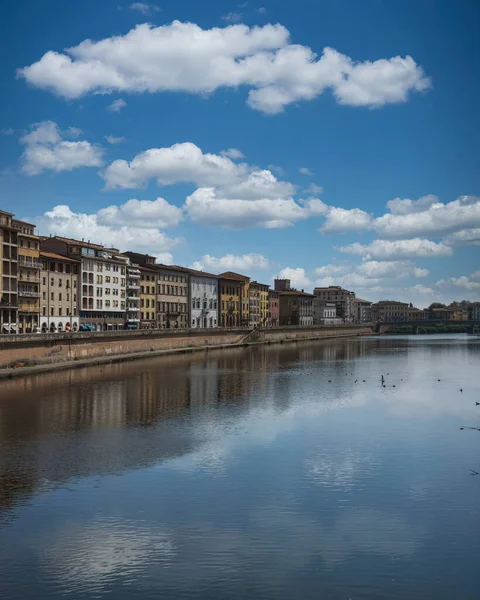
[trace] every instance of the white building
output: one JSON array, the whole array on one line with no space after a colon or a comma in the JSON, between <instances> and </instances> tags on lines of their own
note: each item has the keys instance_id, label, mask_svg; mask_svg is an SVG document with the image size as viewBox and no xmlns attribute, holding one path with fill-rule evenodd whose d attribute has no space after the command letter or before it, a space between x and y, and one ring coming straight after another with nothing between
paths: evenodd
<instances>
[{"instance_id":1,"label":"white building","mask_svg":"<svg viewBox=\"0 0 480 600\"><path fill-rule=\"evenodd\" d=\"M218 327L218 276L200 271L193 270L189 270L190 312L190 326L193 328L213 328Z\"/></svg>"},{"instance_id":2,"label":"white building","mask_svg":"<svg viewBox=\"0 0 480 600\"><path fill-rule=\"evenodd\" d=\"M336 303L332 302L327 302L323 300L318 297L314 298L314 323L322 325L331 325L340 324L344 321L342 319L337 317Z\"/></svg>"},{"instance_id":3,"label":"white building","mask_svg":"<svg viewBox=\"0 0 480 600\"><path fill-rule=\"evenodd\" d=\"M138 265L132 264L127 264L126 271L126 327L130 329L138 329L140 325L140 283L141 273Z\"/></svg>"},{"instance_id":4,"label":"white building","mask_svg":"<svg viewBox=\"0 0 480 600\"><path fill-rule=\"evenodd\" d=\"M338 286L329 286L327 287L316 287L314 290L314 296L326 302L334 302L336 306L336 316L341 319L343 323L350 323L355 321L356 317L355 293Z\"/></svg>"},{"instance_id":5,"label":"white building","mask_svg":"<svg viewBox=\"0 0 480 600\"><path fill-rule=\"evenodd\" d=\"M124 257L119 256L119 250L112 248L106 248L101 245L88 242L55 236L41 240L41 252L51 252L75 259L80 260L80 277L78 295L79 299L78 306L80 321L80 330L86 327L92 330L101 331L125 329L126 289L126 263Z\"/></svg>"}]
</instances>

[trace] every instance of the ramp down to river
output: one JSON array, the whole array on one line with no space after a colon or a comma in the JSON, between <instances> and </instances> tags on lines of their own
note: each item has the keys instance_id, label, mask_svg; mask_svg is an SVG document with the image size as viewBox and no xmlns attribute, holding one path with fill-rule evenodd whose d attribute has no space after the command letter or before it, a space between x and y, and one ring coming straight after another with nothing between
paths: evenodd
<instances>
[{"instance_id":1,"label":"ramp down to river","mask_svg":"<svg viewBox=\"0 0 480 600\"><path fill-rule=\"evenodd\" d=\"M181 353L218 348L226 348L257 344L348 337L372 334L372 327L363 325L330 326L261 328L257 330L245 329L197 329L118 331L112 332L89 332L0 336L0 377L9 377L44 371L143 358L162 354Z\"/></svg>"}]
</instances>

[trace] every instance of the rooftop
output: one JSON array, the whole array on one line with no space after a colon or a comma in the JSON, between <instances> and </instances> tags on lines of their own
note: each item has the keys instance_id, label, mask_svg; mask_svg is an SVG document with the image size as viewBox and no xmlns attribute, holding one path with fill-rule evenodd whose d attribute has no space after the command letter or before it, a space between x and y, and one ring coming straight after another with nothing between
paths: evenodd
<instances>
[{"instance_id":1,"label":"rooftop","mask_svg":"<svg viewBox=\"0 0 480 600\"><path fill-rule=\"evenodd\" d=\"M54 253L41 251L40 256L45 258L52 259L69 262L74 263L80 263L80 260L78 260L68 257Z\"/></svg>"},{"instance_id":2,"label":"rooftop","mask_svg":"<svg viewBox=\"0 0 480 600\"><path fill-rule=\"evenodd\" d=\"M290 295L301 296L311 297L314 298L314 295L303 291L301 290L289 289L291 290L277 292L281 295L286 296Z\"/></svg>"},{"instance_id":3,"label":"rooftop","mask_svg":"<svg viewBox=\"0 0 480 600\"><path fill-rule=\"evenodd\" d=\"M42 237L42 240L55 239L62 241L71 245L73 245L90 248L106 251L114 252L119 253L119 250L114 248L107 248L103 245L91 243L90 241L78 240L71 238L64 237L60 236L53 236L51 237Z\"/></svg>"},{"instance_id":4,"label":"rooftop","mask_svg":"<svg viewBox=\"0 0 480 600\"><path fill-rule=\"evenodd\" d=\"M229 271L222 273L218 276L225 279L232 279L232 280L248 282L250 281L250 278L244 275Z\"/></svg>"},{"instance_id":5,"label":"rooftop","mask_svg":"<svg viewBox=\"0 0 480 600\"><path fill-rule=\"evenodd\" d=\"M209 277L218 279L219 277L219 275L214 274L203 271L187 268L188 272L195 275Z\"/></svg>"}]
</instances>

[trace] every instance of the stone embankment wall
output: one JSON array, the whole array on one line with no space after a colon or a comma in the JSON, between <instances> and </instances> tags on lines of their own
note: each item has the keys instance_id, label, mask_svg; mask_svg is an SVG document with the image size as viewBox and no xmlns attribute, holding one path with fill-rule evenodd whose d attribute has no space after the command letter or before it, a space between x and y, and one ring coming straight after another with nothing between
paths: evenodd
<instances>
[{"instance_id":1,"label":"stone embankment wall","mask_svg":"<svg viewBox=\"0 0 480 600\"><path fill-rule=\"evenodd\" d=\"M207 329L155 330L115 332L88 332L49 334L17 335L0 335L0 373L7 371L12 373L17 369L23 372L25 367L35 367L41 365L60 365L95 362L104 362L178 352L261 343L281 343L287 341L332 338L372 334L371 328L364 326L348 326L324 327L318 326L309 328L281 327L254 331L247 329Z\"/></svg>"}]
</instances>

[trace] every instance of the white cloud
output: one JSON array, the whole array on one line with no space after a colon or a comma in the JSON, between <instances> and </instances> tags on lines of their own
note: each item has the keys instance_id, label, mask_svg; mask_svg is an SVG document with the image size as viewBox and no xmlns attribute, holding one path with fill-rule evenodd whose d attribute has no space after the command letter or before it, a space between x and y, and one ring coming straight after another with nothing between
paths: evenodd
<instances>
[{"instance_id":1,"label":"white cloud","mask_svg":"<svg viewBox=\"0 0 480 600\"><path fill-rule=\"evenodd\" d=\"M14 134L15 132L16 131L12 128L1 129L0 132L1 134L9 136Z\"/></svg>"},{"instance_id":2,"label":"white cloud","mask_svg":"<svg viewBox=\"0 0 480 600\"><path fill-rule=\"evenodd\" d=\"M279 278L284 279L290 279L292 287L299 289L304 289L308 288L312 286L312 282L307 275L304 268L296 268L286 267L281 270L279 274Z\"/></svg>"},{"instance_id":3,"label":"white cloud","mask_svg":"<svg viewBox=\"0 0 480 600\"><path fill-rule=\"evenodd\" d=\"M113 145L121 143L125 141L127 139L123 136L117 137L109 135L107 135L103 137L109 144Z\"/></svg>"},{"instance_id":4,"label":"white cloud","mask_svg":"<svg viewBox=\"0 0 480 600\"><path fill-rule=\"evenodd\" d=\"M199 188L186 198L185 208L191 221L206 225L240 229L250 227L279 228L291 226L297 221L314 216L322 215L327 208L322 201L313 198L304 201L302 206L295 202L293 198L282 195L282 191L286 193L289 184L278 183L269 170L257 173L252 173L246 181L238 185L221 189L209 188ZM236 198L234 191L240 192ZM256 183L256 188L252 183L253 179ZM275 198L275 189L278 193Z\"/></svg>"},{"instance_id":5,"label":"white cloud","mask_svg":"<svg viewBox=\"0 0 480 600\"><path fill-rule=\"evenodd\" d=\"M298 169L301 174L309 176L313 176L314 174L306 167L301 167Z\"/></svg>"},{"instance_id":6,"label":"white cloud","mask_svg":"<svg viewBox=\"0 0 480 600\"><path fill-rule=\"evenodd\" d=\"M475 196L462 196L453 201L446 204L440 203L435 196L426 196L415 202L397 199L388 203L389 208L395 210L393 214L388 213L374 220L373 227L381 238L404 239L420 236L438 237L463 230L480 227L480 198Z\"/></svg>"},{"instance_id":7,"label":"white cloud","mask_svg":"<svg viewBox=\"0 0 480 600\"><path fill-rule=\"evenodd\" d=\"M256 12L260 14L265 14L267 11L266 7L260 7L256 9Z\"/></svg>"},{"instance_id":8,"label":"white cloud","mask_svg":"<svg viewBox=\"0 0 480 600\"><path fill-rule=\"evenodd\" d=\"M413 271L413 276L416 278L422 278L427 277L430 273L430 271L428 269L416 268Z\"/></svg>"},{"instance_id":9,"label":"white cloud","mask_svg":"<svg viewBox=\"0 0 480 600\"><path fill-rule=\"evenodd\" d=\"M445 237L443 241L448 245L453 247L472 246L480 246L480 228L471 228L458 231Z\"/></svg>"},{"instance_id":10,"label":"white cloud","mask_svg":"<svg viewBox=\"0 0 480 600\"><path fill-rule=\"evenodd\" d=\"M192 268L200 270L213 271L218 273L228 271L245 271L247 275L252 270L265 270L270 268L271 264L270 260L260 254L254 253L239 255L228 254L222 257L218 258L207 254L193 264Z\"/></svg>"},{"instance_id":11,"label":"white cloud","mask_svg":"<svg viewBox=\"0 0 480 600\"><path fill-rule=\"evenodd\" d=\"M164 228L177 226L183 217L183 213L181 209L176 206L170 204L164 199L160 197L154 201L131 199L121 206L113 205L99 210L97 214L97 219L99 224L120 227L127 226L143 228Z\"/></svg>"},{"instance_id":12,"label":"white cloud","mask_svg":"<svg viewBox=\"0 0 480 600\"><path fill-rule=\"evenodd\" d=\"M448 246L442 243L436 243L430 240L419 238L393 241L385 240L375 240L369 244L365 245L358 243L354 243L347 246L342 246L337 248L340 252L362 256L366 259L387 260L391 260L415 258L429 258L449 256L453 253L452 249Z\"/></svg>"},{"instance_id":13,"label":"white cloud","mask_svg":"<svg viewBox=\"0 0 480 600\"><path fill-rule=\"evenodd\" d=\"M100 167L103 163L103 149L86 141L71 142L62 138L67 135L76 137L82 131L75 128L70 128L63 133L55 122L49 121L43 121L32 126L31 131L22 138L21 142L26 146L22 158L22 171L29 175L37 175L46 170L51 170L57 172L68 171L81 167Z\"/></svg>"},{"instance_id":14,"label":"white cloud","mask_svg":"<svg viewBox=\"0 0 480 600\"><path fill-rule=\"evenodd\" d=\"M18 75L24 78L32 85L51 91L67 98L78 98L90 93L183 91L198 94L211 93L220 88L236 89L241 86L249 87L247 103L253 108L268 114L280 113L287 105L302 100L311 100L330 88L340 104L375 108L391 103L405 102L410 92L427 90L430 84L421 67L409 56L359 63L331 48L325 48L319 58L309 47L290 43L288 30L280 24L250 27L240 24L204 30L196 24L175 21L159 27L148 24L138 25L126 34L97 41L87 40L63 52L49 51L37 62L18 71Z\"/></svg>"},{"instance_id":15,"label":"white cloud","mask_svg":"<svg viewBox=\"0 0 480 600\"><path fill-rule=\"evenodd\" d=\"M417 293L423 295L429 295L434 294L434 292L433 288L426 286L422 284L417 284L413 286L412 286L411 290L413 290Z\"/></svg>"},{"instance_id":16,"label":"white cloud","mask_svg":"<svg viewBox=\"0 0 480 600\"><path fill-rule=\"evenodd\" d=\"M316 185L315 183L311 183L305 190L303 190L304 193L308 193L316 195L322 193L323 191L323 187L321 186Z\"/></svg>"},{"instance_id":17,"label":"white cloud","mask_svg":"<svg viewBox=\"0 0 480 600\"><path fill-rule=\"evenodd\" d=\"M330 276L335 275L343 274L350 268L346 265L338 265L328 264L330 265L325 265L321 267L317 267L315 270L315 274L320 277Z\"/></svg>"},{"instance_id":18,"label":"white cloud","mask_svg":"<svg viewBox=\"0 0 480 600\"><path fill-rule=\"evenodd\" d=\"M471 279L476 280L480 280L480 270L478 270L471 274Z\"/></svg>"},{"instance_id":19,"label":"white cloud","mask_svg":"<svg viewBox=\"0 0 480 600\"><path fill-rule=\"evenodd\" d=\"M436 286L443 288L456 287L471 291L476 290L480 290L480 282L472 281L466 276L461 276L457 278L453 277L446 279L442 279L436 282Z\"/></svg>"},{"instance_id":20,"label":"white cloud","mask_svg":"<svg viewBox=\"0 0 480 600\"><path fill-rule=\"evenodd\" d=\"M169 251L183 241L179 238L170 238L160 231L150 226L146 228L134 225L116 226L103 224L99 214L75 213L66 205L59 205L34 220L37 225L41 235L59 235L78 239L87 238L104 245L118 248L123 251L128 250L138 251L161 256L171 263L171 255Z\"/></svg>"},{"instance_id":21,"label":"white cloud","mask_svg":"<svg viewBox=\"0 0 480 600\"><path fill-rule=\"evenodd\" d=\"M410 199L402 199L398 198L388 201L386 206L392 214L403 215L420 212L429 209L431 205L438 202L438 197L434 195L427 195L415 201Z\"/></svg>"},{"instance_id":22,"label":"white cloud","mask_svg":"<svg viewBox=\"0 0 480 600\"><path fill-rule=\"evenodd\" d=\"M229 23L238 23L242 20L243 16L241 13L237 12L229 12L221 17L221 19Z\"/></svg>"},{"instance_id":23,"label":"white cloud","mask_svg":"<svg viewBox=\"0 0 480 600\"><path fill-rule=\"evenodd\" d=\"M119 112L124 108L127 106L127 102L121 98L114 101L108 106L107 105L107 110L108 110L112 112Z\"/></svg>"},{"instance_id":24,"label":"white cloud","mask_svg":"<svg viewBox=\"0 0 480 600\"><path fill-rule=\"evenodd\" d=\"M323 233L336 234L358 231L369 228L371 221L371 215L362 210L357 208L351 209L346 209L335 207L330 207L326 215L325 221L319 230Z\"/></svg>"},{"instance_id":25,"label":"white cloud","mask_svg":"<svg viewBox=\"0 0 480 600\"><path fill-rule=\"evenodd\" d=\"M145 2L133 2L129 7L130 9L135 10L139 12L145 16L149 16L156 12L162 11L158 5L149 4Z\"/></svg>"},{"instance_id":26,"label":"white cloud","mask_svg":"<svg viewBox=\"0 0 480 600\"><path fill-rule=\"evenodd\" d=\"M122 160L117 160L111 163L105 170L102 175L105 180L107 189L115 189L140 188L145 186L151 178L155 178L160 186L183 182L193 183L201 186L230 184L244 176L248 173L247 166L242 163L237 165L230 158L208 153L204 154L200 148L192 143L186 142L167 147L149 149L137 155L129 162Z\"/></svg>"},{"instance_id":27,"label":"white cloud","mask_svg":"<svg viewBox=\"0 0 480 600\"><path fill-rule=\"evenodd\" d=\"M230 148L230 149L219 152L221 156L227 157L235 160L245 158L244 154L239 150L234 148Z\"/></svg>"}]
</instances>

